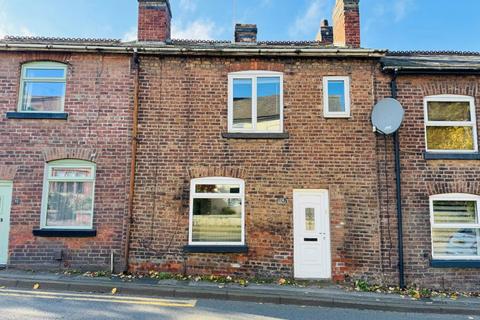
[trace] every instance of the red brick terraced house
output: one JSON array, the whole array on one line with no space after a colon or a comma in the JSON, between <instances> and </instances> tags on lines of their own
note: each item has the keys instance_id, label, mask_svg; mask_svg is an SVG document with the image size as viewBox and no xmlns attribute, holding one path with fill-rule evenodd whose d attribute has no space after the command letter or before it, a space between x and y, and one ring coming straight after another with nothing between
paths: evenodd
<instances>
[{"instance_id":1,"label":"red brick terraced house","mask_svg":"<svg viewBox=\"0 0 480 320\"><path fill-rule=\"evenodd\" d=\"M361 48L359 0L337 0L333 16L333 27L322 21L316 41L287 42L257 41L256 25L236 24L234 41L175 40L169 35L172 16L169 0L139 0L138 41L6 37L0 44L0 108L3 115L0 124L0 263L10 267L52 269L65 268L106 269L140 271L158 270L189 274L219 274L258 277L287 277L338 280L361 278L394 285L400 275L408 285L451 288L480 288L479 206L477 115L480 57L474 53L430 52L394 52ZM399 136L401 189L396 187L392 137L373 132L370 117L373 106L384 97L396 97L406 110ZM399 237L397 216L403 217L403 237Z\"/></svg>"}]
</instances>

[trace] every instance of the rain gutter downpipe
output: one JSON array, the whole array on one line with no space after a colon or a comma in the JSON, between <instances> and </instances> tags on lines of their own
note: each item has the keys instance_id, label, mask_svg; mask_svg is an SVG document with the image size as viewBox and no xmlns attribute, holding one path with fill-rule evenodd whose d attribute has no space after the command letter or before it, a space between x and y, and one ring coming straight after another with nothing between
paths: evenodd
<instances>
[{"instance_id":1,"label":"rain gutter downpipe","mask_svg":"<svg viewBox=\"0 0 480 320\"><path fill-rule=\"evenodd\" d=\"M136 159L138 140L138 124L139 102L139 83L140 61L138 52L135 47L132 58L133 67L135 72L134 77L133 113L132 135L130 175L129 188L128 213L127 217L126 234L124 252L124 266L123 271L127 272L129 268L129 255L130 249L131 227L133 220L133 208L135 191Z\"/></svg>"},{"instance_id":2,"label":"rain gutter downpipe","mask_svg":"<svg viewBox=\"0 0 480 320\"><path fill-rule=\"evenodd\" d=\"M405 287L404 263L403 240L403 220L401 180L400 146L399 135L399 130L397 130L393 136L395 159L396 188L397 217L398 248L398 259L399 281L399 287L404 290ZM392 98L397 99L397 78L399 73L398 69L395 69L392 74L391 89L391 94Z\"/></svg>"}]
</instances>

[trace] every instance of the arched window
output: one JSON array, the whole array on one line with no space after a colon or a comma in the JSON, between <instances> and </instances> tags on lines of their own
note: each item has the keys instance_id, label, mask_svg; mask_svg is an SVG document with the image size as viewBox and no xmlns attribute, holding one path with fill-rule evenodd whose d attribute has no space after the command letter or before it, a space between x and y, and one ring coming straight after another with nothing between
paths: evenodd
<instances>
[{"instance_id":1,"label":"arched window","mask_svg":"<svg viewBox=\"0 0 480 320\"><path fill-rule=\"evenodd\" d=\"M478 209L479 207L480 196L468 194L443 194L431 196L430 200L431 225L432 233L432 258L453 260L460 259L480 259L480 248L479 244L480 236L480 222Z\"/></svg>"},{"instance_id":2,"label":"arched window","mask_svg":"<svg viewBox=\"0 0 480 320\"><path fill-rule=\"evenodd\" d=\"M425 134L426 148L427 152L450 153L454 152L461 153L475 152L478 151L477 141L476 118L474 98L468 96L448 95L426 96L424 100L425 124Z\"/></svg>"},{"instance_id":3,"label":"arched window","mask_svg":"<svg viewBox=\"0 0 480 320\"><path fill-rule=\"evenodd\" d=\"M206 178L194 179L191 181L190 202L190 212L189 245L244 245L244 239L245 235L244 226L244 184L243 180L231 178L215 177L217 178Z\"/></svg>"},{"instance_id":4,"label":"arched window","mask_svg":"<svg viewBox=\"0 0 480 320\"><path fill-rule=\"evenodd\" d=\"M42 229L91 229L93 225L94 195L96 167L94 163L82 160L60 160L47 163L45 168L43 192L42 206L41 225Z\"/></svg>"},{"instance_id":5,"label":"arched window","mask_svg":"<svg viewBox=\"0 0 480 320\"><path fill-rule=\"evenodd\" d=\"M67 65L55 62L31 62L23 65L21 73L20 88L18 107L18 112L64 112L64 107L66 81Z\"/></svg>"},{"instance_id":6,"label":"arched window","mask_svg":"<svg viewBox=\"0 0 480 320\"><path fill-rule=\"evenodd\" d=\"M283 133L283 74L279 72L263 71L243 71L228 74L229 90L228 115L228 132Z\"/></svg>"}]
</instances>

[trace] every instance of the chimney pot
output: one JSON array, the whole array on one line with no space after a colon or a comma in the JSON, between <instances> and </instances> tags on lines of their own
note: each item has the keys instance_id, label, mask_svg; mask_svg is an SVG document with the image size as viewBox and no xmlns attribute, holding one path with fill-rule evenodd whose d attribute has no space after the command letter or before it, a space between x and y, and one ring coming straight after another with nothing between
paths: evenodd
<instances>
[{"instance_id":1,"label":"chimney pot","mask_svg":"<svg viewBox=\"0 0 480 320\"><path fill-rule=\"evenodd\" d=\"M256 24L236 24L235 27L235 42L238 43L256 43L257 41L257 34L258 30Z\"/></svg>"},{"instance_id":2,"label":"chimney pot","mask_svg":"<svg viewBox=\"0 0 480 320\"><path fill-rule=\"evenodd\" d=\"M320 25L320 28L316 36L316 41L320 42L325 45L329 45L333 44L333 27L328 25L330 24L329 23L327 19L323 19Z\"/></svg>"},{"instance_id":3,"label":"chimney pot","mask_svg":"<svg viewBox=\"0 0 480 320\"><path fill-rule=\"evenodd\" d=\"M348 47L359 48L361 43L360 40L360 23L359 0L336 0L333 16L333 27L334 45L344 47Z\"/></svg>"},{"instance_id":4,"label":"chimney pot","mask_svg":"<svg viewBox=\"0 0 480 320\"><path fill-rule=\"evenodd\" d=\"M138 0L139 4L138 29L138 41L152 41L165 42L171 38L171 21L172 15L169 0Z\"/></svg>"}]
</instances>

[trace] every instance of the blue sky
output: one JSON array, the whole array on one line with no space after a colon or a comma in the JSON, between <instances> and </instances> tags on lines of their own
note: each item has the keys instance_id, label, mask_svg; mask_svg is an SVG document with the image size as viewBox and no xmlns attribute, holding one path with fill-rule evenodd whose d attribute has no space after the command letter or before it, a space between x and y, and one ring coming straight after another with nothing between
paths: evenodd
<instances>
[{"instance_id":1,"label":"blue sky","mask_svg":"<svg viewBox=\"0 0 480 320\"><path fill-rule=\"evenodd\" d=\"M388 48L394 50L418 50L422 49L433 50L442 49L480 51L480 41L474 40L480 32L480 20L478 14L480 7L480 0L361 0L362 46L372 48ZM232 21L244 23L258 23L260 40L295 40L314 39L321 20L327 17L330 21L334 0L171 0L173 15L173 34L174 38L232 39ZM7 35L19 35L89 37L131 39L135 37L137 16L137 0L0 0L0 37Z\"/></svg>"}]
</instances>

